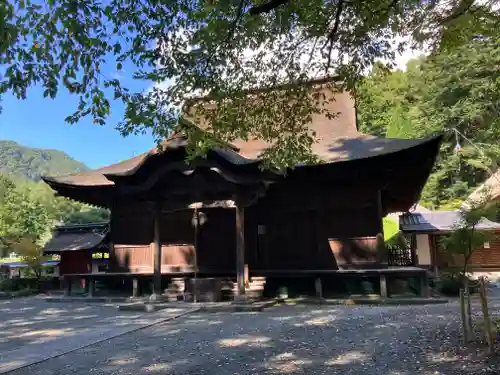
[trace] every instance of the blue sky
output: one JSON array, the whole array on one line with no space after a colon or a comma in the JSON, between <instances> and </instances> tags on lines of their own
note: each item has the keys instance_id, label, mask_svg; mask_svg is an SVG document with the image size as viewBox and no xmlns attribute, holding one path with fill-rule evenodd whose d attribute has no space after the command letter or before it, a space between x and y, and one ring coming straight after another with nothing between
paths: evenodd
<instances>
[{"instance_id":1,"label":"blue sky","mask_svg":"<svg viewBox=\"0 0 500 375\"><path fill-rule=\"evenodd\" d=\"M118 102L112 103L112 113L105 126L94 125L89 117L74 125L68 124L63 120L77 109L78 96L70 95L65 91L61 91L56 99L43 98L43 89L35 87L28 91L28 98L24 100L19 100L8 94L3 96L2 103L3 111L0 115L0 140L13 140L25 146L60 150L91 168L96 168L111 164L137 155L148 150L155 145L154 138L150 135L122 137L115 128L123 117L123 106ZM149 88L149 83L133 81L130 77L134 67L126 63L123 70L119 74L123 84L134 92ZM396 62L398 67L403 68L408 60L419 55L422 51L406 51L403 55L399 56ZM117 75L114 65L110 63L100 69L112 77Z\"/></svg>"},{"instance_id":2,"label":"blue sky","mask_svg":"<svg viewBox=\"0 0 500 375\"><path fill-rule=\"evenodd\" d=\"M155 145L153 137L149 135L122 137L115 128L123 116L123 105L118 102L112 103L112 113L105 126L96 125L92 123L91 118L86 118L74 125L68 124L63 120L77 109L78 97L70 94L62 90L56 99L43 98L43 89L35 87L28 91L28 98L24 100L19 100L9 94L3 96L1 105L3 110L0 116L0 140L12 140L29 147L56 149L65 152L73 158L82 162L91 168L96 168L114 163L129 158L146 151ZM147 85L139 83L127 82L129 88L139 91Z\"/></svg>"}]
</instances>

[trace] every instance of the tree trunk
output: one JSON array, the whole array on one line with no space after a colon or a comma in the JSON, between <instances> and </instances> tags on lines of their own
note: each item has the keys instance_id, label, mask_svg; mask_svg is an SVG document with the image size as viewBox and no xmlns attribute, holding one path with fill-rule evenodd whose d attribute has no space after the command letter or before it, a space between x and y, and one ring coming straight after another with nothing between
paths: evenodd
<instances>
[{"instance_id":1,"label":"tree trunk","mask_svg":"<svg viewBox=\"0 0 500 375\"><path fill-rule=\"evenodd\" d=\"M467 325L467 329L469 333L473 333L472 319L471 298L470 287L469 280L466 276L464 279L464 287L466 300L466 305Z\"/></svg>"},{"instance_id":2,"label":"tree trunk","mask_svg":"<svg viewBox=\"0 0 500 375\"><path fill-rule=\"evenodd\" d=\"M466 320L466 312L464 294L464 289L460 289L460 311L462 323L463 331L463 341L464 345L468 343L468 332Z\"/></svg>"}]
</instances>

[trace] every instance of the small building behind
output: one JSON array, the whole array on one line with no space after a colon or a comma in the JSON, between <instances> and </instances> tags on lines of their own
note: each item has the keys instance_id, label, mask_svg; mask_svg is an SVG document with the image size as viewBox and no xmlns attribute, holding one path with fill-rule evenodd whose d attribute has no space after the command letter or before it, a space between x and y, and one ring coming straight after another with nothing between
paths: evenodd
<instances>
[{"instance_id":1,"label":"small building behind","mask_svg":"<svg viewBox=\"0 0 500 375\"><path fill-rule=\"evenodd\" d=\"M44 249L44 255L60 255L59 274L62 276L70 274L80 274L104 272L108 269L109 255L109 249L107 239L109 228L109 223L91 223L93 224L70 225L59 226L54 229L52 237L46 245Z\"/></svg>"},{"instance_id":2,"label":"small building behind","mask_svg":"<svg viewBox=\"0 0 500 375\"><path fill-rule=\"evenodd\" d=\"M400 229L404 235L409 236L412 250L416 255L416 261L419 267L427 268L437 276L444 270L459 267L462 262L461 256L447 253L442 247L440 241L442 237L451 233L460 220L460 213L457 211L436 211L434 212L418 212L402 214L399 218ZM483 244L482 248L474 249L471 260L471 267L474 277L483 276L487 276L494 279L500 278L500 224L486 219L484 219L477 225L476 229L480 231L494 231L495 235L493 240Z\"/></svg>"}]
</instances>

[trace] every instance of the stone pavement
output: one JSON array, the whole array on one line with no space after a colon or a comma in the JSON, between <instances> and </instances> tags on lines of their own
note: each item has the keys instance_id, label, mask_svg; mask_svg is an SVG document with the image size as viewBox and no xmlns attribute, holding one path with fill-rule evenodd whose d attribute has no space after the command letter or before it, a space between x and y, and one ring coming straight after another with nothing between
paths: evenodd
<instances>
[{"instance_id":1,"label":"stone pavement","mask_svg":"<svg viewBox=\"0 0 500 375\"><path fill-rule=\"evenodd\" d=\"M460 347L460 324L458 302L454 301L447 304L420 306L319 306L305 305L273 307L260 313L207 314L198 312L90 346L44 362L15 371L13 375L70 375L155 374L170 375L299 374L405 375L445 375L476 374L499 375L499 357L485 355L485 347L472 345L467 348ZM500 313L500 300L494 300L490 306L494 315ZM474 311L479 314L479 305L474 303Z\"/></svg>"},{"instance_id":2,"label":"stone pavement","mask_svg":"<svg viewBox=\"0 0 500 375\"><path fill-rule=\"evenodd\" d=\"M190 309L171 309L152 314L129 313L119 312L115 306L78 303L48 303L37 297L0 301L0 368L0 374L70 352L77 349L130 332L174 318L192 310Z\"/></svg>"}]
</instances>

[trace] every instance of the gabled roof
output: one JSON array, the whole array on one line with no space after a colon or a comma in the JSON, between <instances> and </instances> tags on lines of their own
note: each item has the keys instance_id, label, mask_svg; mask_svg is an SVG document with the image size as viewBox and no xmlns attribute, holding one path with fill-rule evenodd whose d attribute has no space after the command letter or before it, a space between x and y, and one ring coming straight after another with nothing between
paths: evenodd
<instances>
[{"instance_id":1,"label":"gabled roof","mask_svg":"<svg viewBox=\"0 0 500 375\"><path fill-rule=\"evenodd\" d=\"M456 226L460 224L460 213L457 211L437 211L433 212L425 212L405 214L400 215L399 220L400 230L404 232L417 232L421 233L440 232L448 232L454 230ZM477 230L500 230L500 224L483 218L476 227Z\"/></svg>"},{"instance_id":2,"label":"gabled roof","mask_svg":"<svg viewBox=\"0 0 500 375\"><path fill-rule=\"evenodd\" d=\"M92 223L94 224L70 225L56 227L53 232L53 236L45 246L44 249L44 253L57 253L67 251L84 250L88 250L102 246L105 240L109 230L109 223Z\"/></svg>"}]
</instances>

